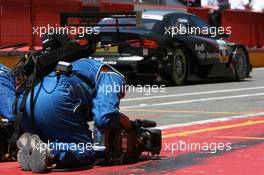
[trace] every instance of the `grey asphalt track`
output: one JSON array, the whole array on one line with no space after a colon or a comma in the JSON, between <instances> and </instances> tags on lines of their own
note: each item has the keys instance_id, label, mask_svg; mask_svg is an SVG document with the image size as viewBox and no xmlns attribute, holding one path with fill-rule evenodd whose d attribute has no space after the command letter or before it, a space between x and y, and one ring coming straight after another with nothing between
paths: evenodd
<instances>
[{"instance_id":1,"label":"grey asphalt track","mask_svg":"<svg viewBox=\"0 0 264 175\"><path fill-rule=\"evenodd\" d=\"M126 96L121 102L121 111L132 118L142 118L155 120L159 126L192 122L219 118L223 118L240 115L247 114L264 112L264 69L260 68L261 69L254 69L251 74L252 78L249 78L242 82L238 82L222 80L215 80L211 81L195 80L188 82L187 85L181 86L167 86L163 89L155 90L149 94L150 91L147 89L143 90L142 86L134 85L138 88L130 88L130 92L128 92Z\"/></svg>"}]
</instances>

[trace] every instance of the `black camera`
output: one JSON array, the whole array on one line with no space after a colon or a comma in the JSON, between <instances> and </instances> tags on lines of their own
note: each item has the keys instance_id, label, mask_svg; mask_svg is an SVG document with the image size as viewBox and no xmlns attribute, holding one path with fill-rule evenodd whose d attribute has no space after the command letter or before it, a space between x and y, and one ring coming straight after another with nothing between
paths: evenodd
<instances>
[{"instance_id":1,"label":"black camera","mask_svg":"<svg viewBox=\"0 0 264 175\"><path fill-rule=\"evenodd\" d=\"M159 155L161 148L161 130L151 128L156 126L155 122L148 120L141 120L137 119L137 120L132 121L132 128L128 130L107 130L101 131L95 128L94 138L94 143L98 144L106 149L104 151L105 157L103 164L106 165L121 164L125 164L134 163L138 161L143 152L150 153L153 155ZM101 133L104 132L104 134Z\"/></svg>"},{"instance_id":2,"label":"black camera","mask_svg":"<svg viewBox=\"0 0 264 175\"><path fill-rule=\"evenodd\" d=\"M9 146L10 141L14 128L14 127L13 123L6 121L4 121L0 119L0 152L0 162L3 161L9 161L13 159L11 157L13 153L15 153L16 150L10 150Z\"/></svg>"}]
</instances>

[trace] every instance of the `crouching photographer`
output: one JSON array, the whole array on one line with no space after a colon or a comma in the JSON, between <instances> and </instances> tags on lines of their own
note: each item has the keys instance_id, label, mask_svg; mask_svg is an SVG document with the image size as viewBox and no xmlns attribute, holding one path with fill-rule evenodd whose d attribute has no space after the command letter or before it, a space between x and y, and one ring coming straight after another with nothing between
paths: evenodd
<instances>
[{"instance_id":1,"label":"crouching photographer","mask_svg":"<svg viewBox=\"0 0 264 175\"><path fill-rule=\"evenodd\" d=\"M84 50L74 41L70 40L64 36L53 35L43 39L46 43L43 46L43 51L39 53L29 53L19 61L12 71L4 68L5 71L0 72L0 86L5 87L3 93L0 93L2 99L7 99L7 101L1 103L0 113L7 119L15 124L15 129L11 141L18 132L17 125L21 126L22 129L25 133L15 142L18 148L17 159L22 170L30 170L34 173L39 173L44 172L52 168L62 169L92 166L102 160L107 164L118 164L133 158L137 159L143 151L147 151L153 154L158 154L161 146L160 142L161 138L160 130L152 130L148 128L155 125L148 125L146 121L130 121L128 117L119 112L119 107L120 99L124 97L124 91L123 87L116 91L105 92L102 87L116 86L125 87L124 77L114 69L108 65L88 58L82 58L84 54L79 52ZM87 122L94 121L95 125L94 133L94 138ZM77 47L78 52L76 55L73 51ZM89 54L93 51L90 50L84 53ZM69 50L69 54L65 54ZM64 54L62 57L60 53Z\"/></svg>"}]
</instances>

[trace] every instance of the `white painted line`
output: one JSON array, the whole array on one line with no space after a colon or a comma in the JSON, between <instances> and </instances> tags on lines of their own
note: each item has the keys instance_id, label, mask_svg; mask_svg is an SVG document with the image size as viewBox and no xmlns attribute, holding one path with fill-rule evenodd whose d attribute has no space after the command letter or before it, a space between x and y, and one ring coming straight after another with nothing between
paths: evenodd
<instances>
[{"instance_id":1,"label":"white painted line","mask_svg":"<svg viewBox=\"0 0 264 175\"><path fill-rule=\"evenodd\" d=\"M255 113L243 115L240 115L227 117L212 119L204 120L200 120L198 121L185 123L175 124L160 126L156 127L157 129L161 129L161 130L174 128L181 127L189 126L193 125L206 124L211 123L222 122L238 119L249 118L253 117L262 116L264 115L264 112L260 112L262 113Z\"/></svg>"},{"instance_id":2,"label":"white painted line","mask_svg":"<svg viewBox=\"0 0 264 175\"><path fill-rule=\"evenodd\" d=\"M121 101L125 102L126 101L132 101L143 100L152 99L163 98L178 97L189 96L196 95L211 94L222 93L231 92L242 91L255 90L264 89L264 86L260 86L256 87L241 88L231 89L220 90L208 91L195 92L187 93L178 94L166 95L158 96L142 97L136 98L122 99Z\"/></svg>"},{"instance_id":3,"label":"white painted line","mask_svg":"<svg viewBox=\"0 0 264 175\"><path fill-rule=\"evenodd\" d=\"M227 99L244 98L249 97L260 96L264 96L264 93L255 93L253 94L238 95L230 96L224 96L208 98L197 99L189 100L177 101L161 103L146 104L143 106L142 105L128 106L121 107L121 109L138 108L142 107L147 107L162 106L178 104L182 104L198 102L211 101Z\"/></svg>"},{"instance_id":4,"label":"white painted line","mask_svg":"<svg viewBox=\"0 0 264 175\"><path fill-rule=\"evenodd\" d=\"M254 68L253 70L264 70L264 68L262 67L258 68Z\"/></svg>"}]
</instances>

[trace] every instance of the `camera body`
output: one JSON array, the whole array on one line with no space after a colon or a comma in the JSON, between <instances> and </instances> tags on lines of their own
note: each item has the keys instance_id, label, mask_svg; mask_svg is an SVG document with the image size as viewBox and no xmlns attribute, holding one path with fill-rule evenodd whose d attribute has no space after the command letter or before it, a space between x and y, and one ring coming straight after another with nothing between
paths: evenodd
<instances>
[{"instance_id":1,"label":"camera body","mask_svg":"<svg viewBox=\"0 0 264 175\"><path fill-rule=\"evenodd\" d=\"M136 119L138 120L132 121L132 128L128 130L110 130L98 131L98 129L94 129L98 132L94 132L94 143L97 143L105 148L104 153L104 159L103 164L108 165L121 164L125 164L134 163L138 161L143 152L151 153L151 155L159 155L161 148L161 130L151 128L156 126L155 122L147 120L142 120Z\"/></svg>"}]
</instances>

